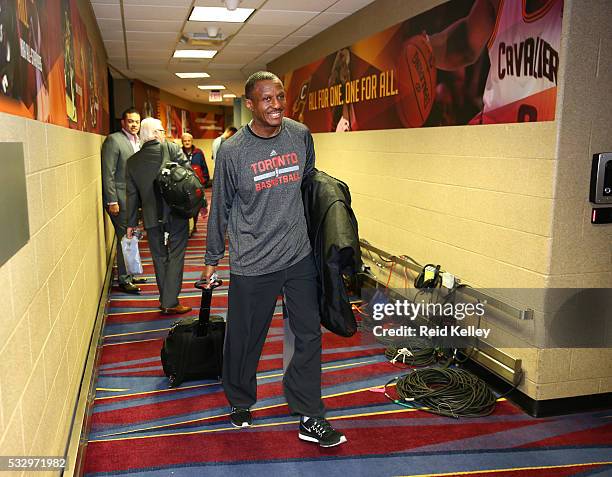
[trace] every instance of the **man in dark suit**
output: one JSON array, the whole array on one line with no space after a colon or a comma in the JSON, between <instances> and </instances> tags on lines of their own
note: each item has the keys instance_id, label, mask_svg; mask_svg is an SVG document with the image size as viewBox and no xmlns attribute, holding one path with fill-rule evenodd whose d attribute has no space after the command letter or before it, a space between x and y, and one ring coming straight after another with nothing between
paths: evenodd
<instances>
[{"instance_id":1,"label":"man in dark suit","mask_svg":"<svg viewBox=\"0 0 612 477\"><path fill-rule=\"evenodd\" d=\"M111 134L104 141L101 152L102 162L102 175L103 197L105 208L111 219L116 232L118 276L119 287L125 292L138 294L140 290L134 283L146 283L146 278L135 278L127 273L121 245L121 239L126 233L127 220L126 207L126 167L127 159L140 149L140 142L137 135L140 128L140 115L136 109L130 108L123 112L121 122L122 130Z\"/></svg>"},{"instance_id":2,"label":"man in dark suit","mask_svg":"<svg viewBox=\"0 0 612 477\"><path fill-rule=\"evenodd\" d=\"M173 215L154 184L162 163L162 147L168 149L169 161L188 164L178 145L165 141L165 132L160 120L146 117L142 122L140 134L142 146L139 152L135 153L127 162L127 237L131 238L138 223L137 208L142 207L144 226L147 231L147 237L153 260L157 282L160 294L160 308L163 314L176 314L190 311L191 307L180 305L178 298L182 284L185 252L188 240L188 219Z\"/></svg>"}]
</instances>

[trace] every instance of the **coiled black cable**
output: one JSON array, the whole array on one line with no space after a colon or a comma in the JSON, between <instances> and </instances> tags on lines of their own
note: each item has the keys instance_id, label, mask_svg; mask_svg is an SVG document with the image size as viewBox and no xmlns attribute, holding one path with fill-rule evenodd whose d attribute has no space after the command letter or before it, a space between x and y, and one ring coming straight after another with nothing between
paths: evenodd
<instances>
[{"instance_id":1,"label":"coiled black cable","mask_svg":"<svg viewBox=\"0 0 612 477\"><path fill-rule=\"evenodd\" d=\"M385 395L394 402L406 407L417 408L436 414L454 418L465 417L480 417L489 415L494 411L497 399L494 394L482 380L468 371L456 368L427 368L415 370L408 374L390 381L385 388ZM397 379L396 389L399 399L393 399L386 391L386 387Z\"/></svg>"}]
</instances>

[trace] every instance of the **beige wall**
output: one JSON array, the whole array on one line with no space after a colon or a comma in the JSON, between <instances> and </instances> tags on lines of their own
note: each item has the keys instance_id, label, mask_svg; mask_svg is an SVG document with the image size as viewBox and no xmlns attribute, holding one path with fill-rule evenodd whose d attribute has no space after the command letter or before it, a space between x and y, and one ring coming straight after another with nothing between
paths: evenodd
<instances>
[{"instance_id":1,"label":"beige wall","mask_svg":"<svg viewBox=\"0 0 612 477\"><path fill-rule=\"evenodd\" d=\"M486 288L530 288L543 290L528 297L514 289L506 292L514 304L535 309L535 320L483 323L495 327L501 339L496 345L524 362L525 381L521 389L536 400L611 391L612 374L610 350L550 350L545 347L551 310L545 299L547 286L612 286L612 226L593 227L589 222L588 183L591 153L612 148L609 129L612 108L610 54L612 43L607 25L612 19L607 0L593 0L577 9L572 0L565 0L562 60L565 70L560 79L557 122L353 132L346 134L323 133L314 135L318 167L350 184L361 237L395 255L408 254L422 263L437 263L472 286ZM436 0L422 1L379 0L268 65L270 69L280 75L442 3ZM391 284L403 288L405 278L399 270ZM388 271L372 266L381 281L386 282ZM503 346L506 340L514 347Z\"/></svg>"},{"instance_id":2,"label":"beige wall","mask_svg":"<svg viewBox=\"0 0 612 477\"><path fill-rule=\"evenodd\" d=\"M0 142L23 142L25 155L30 235L30 241L0 268L0 301L3 305L0 321L0 448L3 455L63 455L68 441L68 435L106 269L105 223L101 207L100 148L102 137L14 116L0 113Z\"/></svg>"},{"instance_id":3,"label":"beige wall","mask_svg":"<svg viewBox=\"0 0 612 477\"><path fill-rule=\"evenodd\" d=\"M560 81L562 86L559 97L556 166L552 220L551 269L547 281L550 287L577 288L612 288L612 225L591 225L590 218L593 204L589 204L588 195L592 154L612 150L612 41L612 30L608 27L612 21L612 11L609 0L566 1L564 13L564 67ZM540 350L540 395L544 397L562 397L586 394L612 392L612 350L588 349ZM555 309L548 309L544 316L548 323L553 321ZM578 328L585 322L586 316L577 314L574 318Z\"/></svg>"}]
</instances>

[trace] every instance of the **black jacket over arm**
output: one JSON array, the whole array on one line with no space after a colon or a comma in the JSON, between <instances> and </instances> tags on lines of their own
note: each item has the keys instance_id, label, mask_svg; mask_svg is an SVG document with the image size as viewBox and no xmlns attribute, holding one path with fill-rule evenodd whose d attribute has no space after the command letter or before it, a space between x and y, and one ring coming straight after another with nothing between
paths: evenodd
<instances>
[{"instance_id":1,"label":"black jacket over arm","mask_svg":"<svg viewBox=\"0 0 612 477\"><path fill-rule=\"evenodd\" d=\"M322 324L329 330L339 335L348 337L353 335L357 329L355 317L344 286L343 275L353 275L361 270L362 265L357 221L350 205L351 201L350 193L347 185L323 172L315 170L304 178L302 185L302 192L309 236L319 276L320 293L319 301Z\"/></svg>"}]
</instances>

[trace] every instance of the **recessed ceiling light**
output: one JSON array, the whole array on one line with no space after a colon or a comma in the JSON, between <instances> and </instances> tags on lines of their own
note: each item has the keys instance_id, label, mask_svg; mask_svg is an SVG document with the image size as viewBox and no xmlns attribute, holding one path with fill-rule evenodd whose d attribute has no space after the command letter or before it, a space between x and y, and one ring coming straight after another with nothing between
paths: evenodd
<instances>
[{"instance_id":1,"label":"recessed ceiling light","mask_svg":"<svg viewBox=\"0 0 612 477\"><path fill-rule=\"evenodd\" d=\"M196 6L193 9L189 18L190 21L215 22L222 22L241 23L245 22L254 11L254 9L248 8L238 8L232 11L228 10L223 7L200 7Z\"/></svg>"},{"instance_id":2,"label":"recessed ceiling light","mask_svg":"<svg viewBox=\"0 0 612 477\"><path fill-rule=\"evenodd\" d=\"M207 78L211 76L207 73L203 72L183 72L181 73L175 73L175 75L182 79L195 78Z\"/></svg>"},{"instance_id":3,"label":"recessed ceiling light","mask_svg":"<svg viewBox=\"0 0 612 477\"><path fill-rule=\"evenodd\" d=\"M225 94L224 93L223 98L236 98L236 95L234 94Z\"/></svg>"},{"instance_id":4,"label":"recessed ceiling light","mask_svg":"<svg viewBox=\"0 0 612 477\"><path fill-rule=\"evenodd\" d=\"M204 90L224 90L225 88L225 86L221 85L199 85L198 88Z\"/></svg>"},{"instance_id":5,"label":"recessed ceiling light","mask_svg":"<svg viewBox=\"0 0 612 477\"><path fill-rule=\"evenodd\" d=\"M191 49L187 50L175 50L173 57L176 58L213 58L216 54L218 50L202 50Z\"/></svg>"}]
</instances>

